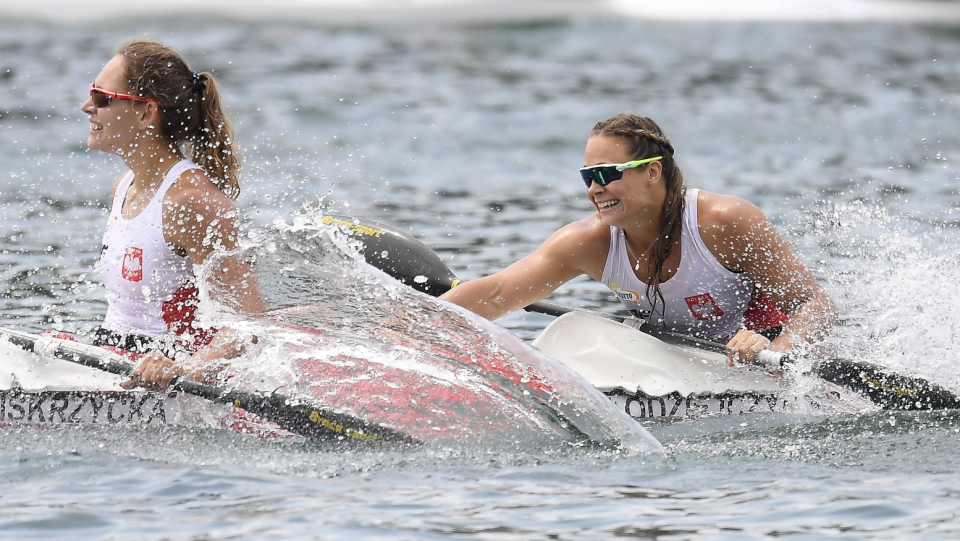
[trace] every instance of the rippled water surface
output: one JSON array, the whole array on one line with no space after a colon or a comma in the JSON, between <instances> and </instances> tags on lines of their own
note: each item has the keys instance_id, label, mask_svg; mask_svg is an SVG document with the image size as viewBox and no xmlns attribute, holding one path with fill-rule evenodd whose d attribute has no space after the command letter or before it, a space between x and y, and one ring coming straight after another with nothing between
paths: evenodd
<instances>
[{"instance_id":1,"label":"rippled water surface","mask_svg":"<svg viewBox=\"0 0 960 541\"><path fill-rule=\"evenodd\" d=\"M465 280L492 273L531 251L556 228L591 212L576 173L586 135L595 122L626 110L655 117L672 140L690 185L743 197L767 212L837 301L842 319L828 346L960 390L956 356L960 334L960 296L955 288L960 247L960 183L954 159L960 152L960 29L898 25L690 24L604 21L398 30L183 21L56 27L0 21L0 303L4 325L26 329L55 327L82 334L96 326L105 311L104 292L91 269L99 253L110 183L124 171L118 159L85 150L87 121L79 110L86 89L121 39L146 33L179 49L197 69L212 70L221 83L246 159L240 203L250 232L270 231L306 203L403 228L429 245ZM953 413L870 413L829 417L782 414L709 419L648 427L667 449L663 454L632 456L607 449L348 451L313 444L255 440L215 430L0 429L0 538L183 539L593 539L916 538L956 538L960 533L960 476L957 472L960 417ZM581 279L560 288L555 300L614 313L619 308L600 285ZM547 316L514 314L498 322L528 341L551 320Z\"/></svg>"}]
</instances>

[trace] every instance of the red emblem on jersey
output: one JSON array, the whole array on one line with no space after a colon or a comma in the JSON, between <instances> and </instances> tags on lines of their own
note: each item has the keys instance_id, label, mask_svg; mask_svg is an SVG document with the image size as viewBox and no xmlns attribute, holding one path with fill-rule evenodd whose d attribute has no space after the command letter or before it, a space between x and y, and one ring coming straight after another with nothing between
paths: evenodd
<instances>
[{"instance_id":1,"label":"red emblem on jersey","mask_svg":"<svg viewBox=\"0 0 960 541\"><path fill-rule=\"evenodd\" d=\"M723 312L709 293L705 293L699 295L688 297L684 299L694 317L699 320L710 320L718 318L722 316Z\"/></svg>"},{"instance_id":2,"label":"red emblem on jersey","mask_svg":"<svg viewBox=\"0 0 960 541\"><path fill-rule=\"evenodd\" d=\"M124 255L122 265L122 277L128 281L139 282L142 280L143 272L143 250L135 247L128 247Z\"/></svg>"}]
</instances>

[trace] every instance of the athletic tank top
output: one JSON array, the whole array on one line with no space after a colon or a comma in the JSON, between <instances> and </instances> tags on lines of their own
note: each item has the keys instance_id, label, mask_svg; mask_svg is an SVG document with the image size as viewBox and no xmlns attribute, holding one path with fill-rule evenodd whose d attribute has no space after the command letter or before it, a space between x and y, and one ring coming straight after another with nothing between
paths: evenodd
<instances>
[{"instance_id":1,"label":"athletic tank top","mask_svg":"<svg viewBox=\"0 0 960 541\"><path fill-rule=\"evenodd\" d=\"M720 264L701 239L698 224L698 189L686 189L685 207L682 219L681 256L677 272L668 280L659 284L666 305L658 301L655 314L646 293L646 284L637 277L626 247L624 230L610 226L610 248L601 281L613 290L624 305L652 324L686 334L694 334L711 339L729 339L744 326L744 316L754 291L754 284L746 274L730 271Z\"/></svg>"},{"instance_id":2,"label":"athletic tank top","mask_svg":"<svg viewBox=\"0 0 960 541\"><path fill-rule=\"evenodd\" d=\"M166 193L183 172L200 167L185 158L170 168L157 191L142 212L131 220L122 216L123 203L134 176L132 170L118 184L114 198L98 266L100 277L107 290L108 309L102 328L122 334L134 334L161 340L171 340L193 329L191 325L197 305L197 290L194 285L194 268L189 258L174 253L165 241L162 227L163 219L163 200ZM180 337L179 342L191 343L202 337L189 335Z\"/></svg>"}]
</instances>

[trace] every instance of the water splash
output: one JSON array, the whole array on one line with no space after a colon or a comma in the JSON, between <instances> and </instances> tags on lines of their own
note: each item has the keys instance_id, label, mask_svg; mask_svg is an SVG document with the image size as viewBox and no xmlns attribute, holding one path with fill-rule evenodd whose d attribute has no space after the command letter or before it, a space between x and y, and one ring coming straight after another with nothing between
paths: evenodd
<instances>
[{"instance_id":1,"label":"water splash","mask_svg":"<svg viewBox=\"0 0 960 541\"><path fill-rule=\"evenodd\" d=\"M960 376L954 366L960 348L960 295L955 278L960 269L955 226L950 224L936 223L926 218L892 213L885 207L864 200L821 206L808 217L819 246L819 263L825 264L820 273L841 310L841 323L827 341L828 350L889 367L900 373L920 376L952 389L960 389Z\"/></svg>"},{"instance_id":2,"label":"water splash","mask_svg":"<svg viewBox=\"0 0 960 541\"><path fill-rule=\"evenodd\" d=\"M205 287L201 318L206 324L227 325L245 335L258 336L258 345L233 362L225 377L229 384L259 390L278 390L306 402L323 404L340 412L386 425L428 442L465 442L515 446L582 445L588 441L617 445L629 450L657 449L657 441L575 373L523 343L503 329L475 315L412 290L364 263L357 241L336 226L323 224L321 209L306 206L288 222L276 221L272 228L253 233L243 250L244 258L255 268L271 311L254 321L231 316L216 308L217 287Z\"/></svg>"}]
</instances>

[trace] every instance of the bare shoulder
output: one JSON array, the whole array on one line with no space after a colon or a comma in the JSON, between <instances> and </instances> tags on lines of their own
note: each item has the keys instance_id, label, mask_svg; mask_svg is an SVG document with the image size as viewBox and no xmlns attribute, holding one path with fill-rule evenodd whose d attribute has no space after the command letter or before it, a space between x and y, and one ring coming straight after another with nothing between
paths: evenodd
<instances>
[{"instance_id":1,"label":"bare shoulder","mask_svg":"<svg viewBox=\"0 0 960 541\"><path fill-rule=\"evenodd\" d=\"M176 211L187 212L209 219L220 218L230 218L230 214L235 210L235 205L211 180L201 169L191 169L182 173L177 181L166 194L165 202L172 206Z\"/></svg>"},{"instance_id":2,"label":"bare shoulder","mask_svg":"<svg viewBox=\"0 0 960 541\"><path fill-rule=\"evenodd\" d=\"M769 223L767 216L756 205L736 196L717 194L700 190L698 198L698 221L701 232L722 237L728 237L732 235L744 234L755 226Z\"/></svg>"},{"instance_id":3,"label":"bare shoulder","mask_svg":"<svg viewBox=\"0 0 960 541\"><path fill-rule=\"evenodd\" d=\"M604 266L609 248L610 231L609 226L603 225L598 215L593 215L584 219L566 225L551 236L538 251L542 254L558 264L595 278L601 274Z\"/></svg>"},{"instance_id":4,"label":"bare shoulder","mask_svg":"<svg viewBox=\"0 0 960 541\"><path fill-rule=\"evenodd\" d=\"M603 225L598 215L595 214L567 225L560 229L557 233L571 239L581 242L592 242L600 239L605 240L609 238L609 226Z\"/></svg>"},{"instance_id":5,"label":"bare shoulder","mask_svg":"<svg viewBox=\"0 0 960 541\"><path fill-rule=\"evenodd\" d=\"M189 170L181 174L165 196L163 214L164 232L167 242L181 253L187 255L196 263L202 263L215 248L234 249L238 240L238 215L234 202L224 195L202 170Z\"/></svg>"},{"instance_id":6,"label":"bare shoulder","mask_svg":"<svg viewBox=\"0 0 960 541\"><path fill-rule=\"evenodd\" d=\"M698 220L700 235L703 242L721 264L731 271L749 270L757 259L768 259L788 248L785 241L764 213L756 205L735 196L715 194L701 191L698 200Z\"/></svg>"},{"instance_id":7,"label":"bare shoulder","mask_svg":"<svg viewBox=\"0 0 960 541\"><path fill-rule=\"evenodd\" d=\"M606 247L609 242L609 227L604 225L596 214L564 226L552 235L546 244L565 249L570 252L581 253L585 251L593 251L598 247Z\"/></svg>"}]
</instances>

